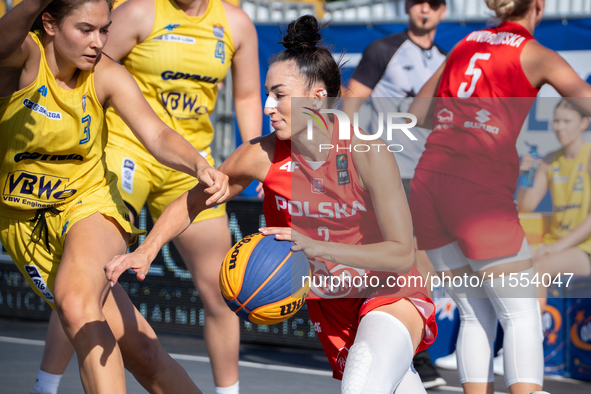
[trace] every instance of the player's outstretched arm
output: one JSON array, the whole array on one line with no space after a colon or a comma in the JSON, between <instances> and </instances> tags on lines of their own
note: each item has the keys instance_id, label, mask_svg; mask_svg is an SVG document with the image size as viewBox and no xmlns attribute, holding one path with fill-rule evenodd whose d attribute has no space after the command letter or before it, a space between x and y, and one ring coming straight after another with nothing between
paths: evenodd
<instances>
[{"instance_id":1,"label":"player's outstretched arm","mask_svg":"<svg viewBox=\"0 0 591 394\"><path fill-rule=\"evenodd\" d=\"M0 67L22 67L25 63L28 57L29 51L29 45L26 40L28 33L36 18L52 0L24 0L13 8L0 19L0 51Z\"/></svg>"},{"instance_id":2,"label":"player's outstretched arm","mask_svg":"<svg viewBox=\"0 0 591 394\"><path fill-rule=\"evenodd\" d=\"M164 245L184 231L193 221L200 212L209 207L205 187L199 184L175 200L167 207L142 244L132 253L114 257L105 267L106 277L112 284L116 283L120 275L128 269L133 269L140 281L144 279L153 260ZM239 194L254 180L262 181L269 169L272 155L267 152L272 152L273 147L270 143L273 134L244 144L234 151L219 169L229 174L229 199L233 198Z\"/></svg>"},{"instance_id":3,"label":"player's outstretched arm","mask_svg":"<svg viewBox=\"0 0 591 394\"><path fill-rule=\"evenodd\" d=\"M231 69L232 76L234 107L241 136L244 142L260 136L262 132L262 108L260 90L260 75L258 53L258 42L256 29L247 14L239 8L224 2L223 5L225 9L235 48Z\"/></svg>"},{"instance_id":4,"label":"player's outstretched arm","mask_svg":"<svg viewBox=\"0 0 591 394\"><path fill-rule=\"evenodd\" d=\"M542 159L538 159L538 167L535 174L533 186L530 188L519 187L517 197L517 203L519 211L526 213L535 210L545 195L549 187L548 180L548 171L554 152L552 152ZM535 159L527 153L522 159L520 167L520 172L523 174L529 171L533 167Z\"/></svg>"},{"instance_id":5,"label":"player's outstretched arm","mask_svg":"<svg viewBox=\"0 0 591 394\"><path fill-rule=\"evenodd\" d=\"M95 85L99 99L105 107L112 106L148 151L161 163L176 170L181 171L198 178L200 182L207 186L206 192L211 194L210 202L225 202L228 193L227 178L223 174L212 168L196 149L179 134L164 123L155 113L143 96L131 74L121 66L106 57L102 57L95 70Z\"/></svg>"},{"instance_id":6,"label":"player's outstretched arm","mask_svg":"<svg viewBox=\"0 0 591 394\"><path fill-rule=\"evenodd\" d=\"M582 112L591 117L591 86L578 75L566 61L564 58L554 51L545 47L534 40L530 40L526 45L523 50L521 57L521 61L524 72L527 78L534 87L541 88L544 84L548 84L555 88L558 93Z\"/></svg>"},{"instance_id":7,"label":"player's outstretched arm","mask_svg":"<svg viewBox=\"0 0 591 394\"><path fill-rule=\"evenodd\" d=\"M314 240L304 236L289 228L277 228L271 227L260 229L263 234L275 234L278 239L289 240L295 243L291 250L302 250L310 258L319 258L352 267L381 271L405 273L411 269L414 263L414 253L412 225L410 212L395 159L391 153L384 149L379 152L375 149L368 152L353 152L353 161L361 179L362 187L370 192L377 219L377 223L368 224L380 228L384 241L379 243L364 245L352 245ZM352 144L363 142L354 136Z\"/></svg>"}]
</instances>

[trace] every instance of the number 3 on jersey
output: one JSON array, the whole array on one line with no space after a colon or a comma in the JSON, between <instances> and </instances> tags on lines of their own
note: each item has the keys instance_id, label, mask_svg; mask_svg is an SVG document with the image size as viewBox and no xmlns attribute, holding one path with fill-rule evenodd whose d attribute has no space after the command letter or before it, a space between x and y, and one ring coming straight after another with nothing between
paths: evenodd
<instances>
[{"instance_id":1,"label":"number 3 on jersey","mask_svg":"<svg viewBox=\"0 0 591 394\"><path fill-rule=\"evenodd\" d=\"M215 58L217 58L221 59L221 63L224 64L225 58L225 45L223 41L219 40L218 40L216 44L215 51Z\"/></svg>"},{"instance_id":2,"label":"number 3 on jersey","mask_svg":"<svg viewBox=\"0 0 591 394\"><path fill-rule=\"evenodd\" d=\"M491 56L491 53L475 53L470 60L469 65L464 75L472 76L471 84L468 90L465 90L469 83L465 82L462 82L459 88L457 95L460 98L466 98L471 97L475 90L476 84L480 78L482 74L482 70L476 67L476 62L479 60L489 60Z\"/></svg>"}]
</instances>

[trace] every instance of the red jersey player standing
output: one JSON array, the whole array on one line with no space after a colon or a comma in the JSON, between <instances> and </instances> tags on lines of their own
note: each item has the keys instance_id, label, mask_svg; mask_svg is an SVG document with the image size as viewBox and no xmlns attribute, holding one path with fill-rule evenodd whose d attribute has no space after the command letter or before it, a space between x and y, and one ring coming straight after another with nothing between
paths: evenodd
<instances>
[{"instance_id":1,"label":"red jersey player standing","mask_svg":"<svg viewBox=\"0 0 591 394\"><path fill-rule=\"evenodd\" d=\"M338 97L341 88L339 67L325 47L317 46L321 39L316 18L305 15L289 25L282 44L287 48L271 62L265 85L269 94L264 111L270 118L276 133L252 140L238 148L223 164L219 170L229 175L231 196L236 196L254 180L262 181L265 189L264 212L268 227L260 231L294 243L293 250L303 250L314 266L314 284L319 283L308 300L308 309L336 379L342 379L342 393L425 393L420 379L411 366L414 353L428 347L436 337L434 306L423 287L380 286L389 278L421 278L415 267L411 219L400 177L393 155L385 149L359 152L349 147L363 142L356 134L349 140L339 140L339 130L351 128L339 122L338 117L324 116L307 131L307 113L326 114L321 108L330 108L328 97ZM197 186L169 206L142 245L133 253L113 259L106 267L107 278L115 282L121 273L130 268L141 278L162 245L187 227L195 215L206 207L202 186ZM323 278L338 277L358 278L366 275L380 282L363 286L322 286ZM319 145L333 148L319 151ZM314 137L311 141L306 138L311 131ZM303 110L296 102L303 103Z\"/></svg>"},{"instance_id":2,"label":"red jersey player standing","mask_svg":"<svg viewBox=\"0 0 591 394\"><path fill-rule=\"evenodd\" d=\"M481 287L471 285L477 281L463 281L461 286L451 286L445 281L445 287L458 305L462 322L456 348L460 378L466 393L489 393L493 391L492 353L498 318L504 330L505 380L512 394L541 390L543 379L542 330L538 303L534 297L534 289L525 286L518 292L506 281L511 274L526 283L533 279L532 261L513 198L519 173L519 160L515 145L523 123L540 87L548 82L564 97L591 97L591 89L558 54L540 45L533 37L534 30L542 18L545 0L486 0L488 7L494 11L501 23L496 27L471 33L454 48L446 62L425 85L417 97L438 97L433 106L418 98L409 111L416 114L420 125L433 128L412 183L410 205L419 249L424 249L438 272L450 277L466 277L475 273L481 281ZM585 101L577 101L580 107L591 107Z\"/></svg>"}]
</instances>

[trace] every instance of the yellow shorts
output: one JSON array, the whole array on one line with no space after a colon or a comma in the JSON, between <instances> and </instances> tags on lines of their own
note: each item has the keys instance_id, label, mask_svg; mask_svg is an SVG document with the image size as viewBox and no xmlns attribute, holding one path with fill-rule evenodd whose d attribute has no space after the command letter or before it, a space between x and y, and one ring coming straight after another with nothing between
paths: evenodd
<instances>
[{"instance_id":1,"label":"yellow shorts","mask_svg":"<svg viewBox=\"0 0 591 394\"><path fill-rule=\"evenodd\" d=\"M116 174L119 180L117 186L125 202L132 210L136 217L147 201L153 221L156 222L168 205L187 191L193 188L198 183L197 179L191 176L164 166L151 157L146 157L147 153L140 154L133 150L124 151L111 145L107 145L106 152L107 168ZM203 211L195 218L194 223L223 216L226 214L226 206L224 204ZM205 159L213 166L213 159L210 154Z\"/></svg>"},{"instance_id":2,"label":"yellow shorts","mask_svg":"<svg viewBox=\"0 0 591 394\"><path fill-rule=\"evenodd\" d=\"M82 194L70 203L55 208L62 212L57 213L45 212L45 219L47 226L47 245L43 233L39 233L40 228L33 232L37 222L31 220L0 217L0 241L33 290L55 310L53 292L55 279L63 252L64 243L69 229L77 222L97 212L116 220L123 230L131 235L130 244L136 241L136 237L146 232L137 229L129 221L128 210L116 188L116 177L111 177L110 184L91 189ZM28 214L25 210L21 214ZM36 243L34 238L39 239Z\"/></svg>"}]
</instances>

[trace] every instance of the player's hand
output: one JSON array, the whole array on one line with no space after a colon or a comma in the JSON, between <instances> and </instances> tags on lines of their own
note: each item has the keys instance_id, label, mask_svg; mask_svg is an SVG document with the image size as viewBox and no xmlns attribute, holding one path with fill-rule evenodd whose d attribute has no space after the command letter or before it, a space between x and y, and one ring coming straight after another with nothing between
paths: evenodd
<instances>
[{"instance_id":1,"label":"player's hand","mask_svg":"<svg viewBox=\"0 0 591 394\"><path fill-rule=\"evenodd\" d=\"M132 253L114 256L110 262L106 264L104 268L107 280L110 281L111 287L113 287L122 273L131 268L136 274L138 280L143 281L148 273L151 264L151 260L143 253L137 251Z\"/></svg>"},{"instance_id":2,"label":"player's hand","mask_svg":"<svg viewBox=\"0 0 591 394\"><path fill-rule=\"evenodd\" d=\"M265 227L258 230L265 235L275 235L275 238L279 240L292 241L291 251L303 251L308 258L313 258L318 256L320 252L320 247L319 242L307 237L288 227Z\"/></svg>"},{"instance_id":3,"label":"player's hand","mask_svg":"<svg viewBox=\"0 0 591 394\"><path fill-rule=\"evenodd\" d=\"M558 245L556 243L548 245L542 244L532 253L532 258L540 258L550 256L554 254L559 253L561 250Z\"/></svg>"},{"instance_id":4,"label":"player's hand","mask_svg":"<svg viewBox=\"0 0 591 394\"><path fill-rule=\"evenodd\" d=\"M519 168L521 172L526 172L528 171L533 167L536 160L529 154L525 154L522 158L520 165L520 168Z\"/></svg>"},{"instance_id":5,"label":"player's hand","mask_svg":"<svg viewBox=\"0 0 591 394\"><path fill-rule=\"evenodd\" d=\"M219 204L226 202L229 198L230 189L229 188L229 179L227 175L211 167L198 170L198 181L208 187L204 191L212 196L206 201L206 205Z\"/></svg>"}]
</instances>

